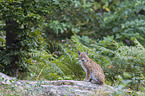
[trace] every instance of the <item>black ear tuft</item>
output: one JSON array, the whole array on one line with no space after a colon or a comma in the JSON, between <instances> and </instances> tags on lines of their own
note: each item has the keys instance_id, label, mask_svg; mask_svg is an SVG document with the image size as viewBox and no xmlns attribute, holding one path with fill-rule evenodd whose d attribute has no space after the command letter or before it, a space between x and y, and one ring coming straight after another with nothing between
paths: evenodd
<instances>
[{"instance_id":1,"label":"black ear tuft","mask_svg":"<svg viewBox=\"0 0 145 96\"><path fill-rule=\"evenodd\" d=\"M78 55L82 54L80 53L82 52L78 51Z\"/></svg>"},{"instance_id":2,"label":"black ear tuft","mask_svg":"<svg viewBox=\"0 0 145 96\"><path fill-rule=\"evenodd\" d=\"M88 55L88 51L86 51L86 55Z\"/></svg>"}]
</instances>

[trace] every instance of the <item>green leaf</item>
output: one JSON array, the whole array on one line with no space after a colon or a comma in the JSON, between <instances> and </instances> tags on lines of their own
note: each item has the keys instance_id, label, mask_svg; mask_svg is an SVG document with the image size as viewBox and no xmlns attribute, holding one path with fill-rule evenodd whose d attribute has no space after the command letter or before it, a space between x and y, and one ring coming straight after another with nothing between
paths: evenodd
<instances>
[{"instance_id":1,"label":"green leaf","mask_svg":"<svg viewBox=\"0 0 145 96\"><path fill-rule=\"evenodd\" d=\"M124 80L123 79L122 76L118 75L116 75L115 78L120 81Z\"/></svg>"},{"instance_id":2,"label":"green leaf","mask_svg":"<svg viewBox=\"0 0 145 96\"><path fill-rule=\"evenodd\" d=\"M131 76L128 72L124 72L123 74L124 78L131 78Z\"/></svg>"}]
</instances>

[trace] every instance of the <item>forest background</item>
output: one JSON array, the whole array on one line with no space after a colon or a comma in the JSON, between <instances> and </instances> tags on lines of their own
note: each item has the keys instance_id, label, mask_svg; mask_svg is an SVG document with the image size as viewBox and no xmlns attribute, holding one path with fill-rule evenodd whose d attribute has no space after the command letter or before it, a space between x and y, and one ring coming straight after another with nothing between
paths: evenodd
<instances>
[{"instance_id":1,"label":"forest background","mask_svg":"<svg viewBox=\"0 0 145 96\"><path fill-rule=\"evenodd\" d=\"M106 78L105 82L108 85L114 86L120 89L125 89L133 90L131 94L136 94L136 92L145 92L145 24L145 0L0 0L0 71L11 76L16 76L18 79L33 80L83 80L85 76L85 73L82 68L78 59L78 50L82 52L89 51L89 57L101 66L104 71Z\"/></svg>"}]
</instances>

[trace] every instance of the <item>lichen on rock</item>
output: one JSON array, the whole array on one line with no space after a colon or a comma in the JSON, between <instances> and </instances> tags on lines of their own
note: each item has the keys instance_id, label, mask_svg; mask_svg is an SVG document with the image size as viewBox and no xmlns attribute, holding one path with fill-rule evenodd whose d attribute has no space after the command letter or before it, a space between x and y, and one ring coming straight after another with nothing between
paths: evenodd
<instances>
[{"instance_id":1,"label":"lichen on rock","mask_svg":"<svg viewBox=\"0 0 145 96\"><path fill-rule=\"evenodd\" d=\"M0 83L3 85L8 84L16 87L15 88L20 94L20 92L24 95L41 95L58 96L89 96L105 96L110 94L117 90L112 87L107 85L100 85L94 84L90 82L81 81L69 80L65 80L49 81L33 81L21 80L17 80L14 78L8 76L2 73L0 73ZM4 82L5 79L9 79L7 81L7 83ZM10 80L12 80L13 78L13 82L8 82Z\"/></svg>"}]
</instances>

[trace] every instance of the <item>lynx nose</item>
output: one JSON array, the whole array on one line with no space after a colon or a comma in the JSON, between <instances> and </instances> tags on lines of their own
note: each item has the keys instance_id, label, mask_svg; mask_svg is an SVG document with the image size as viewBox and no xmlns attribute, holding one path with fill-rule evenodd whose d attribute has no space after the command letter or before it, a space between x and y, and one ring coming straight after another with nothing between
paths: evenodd
<instances>
[{"instance_id":1,"label":"lynx nose","mask_svg":"<svg viewBox=\"0 0 145 96\"><path fill-rule=\"evenodd\" d=\"M85 60L82 60L83 63Z\"/></svg>"},{"instance_id":2,"label":"lynx nose","mask_svg":"<svg viewBox=\"0 0 145 96\"><path fill-rule=\"evenodd\" d=\"M80 60L83 62L87 62L87 60L85 59Z\"/></svg>"}]
</instances>

